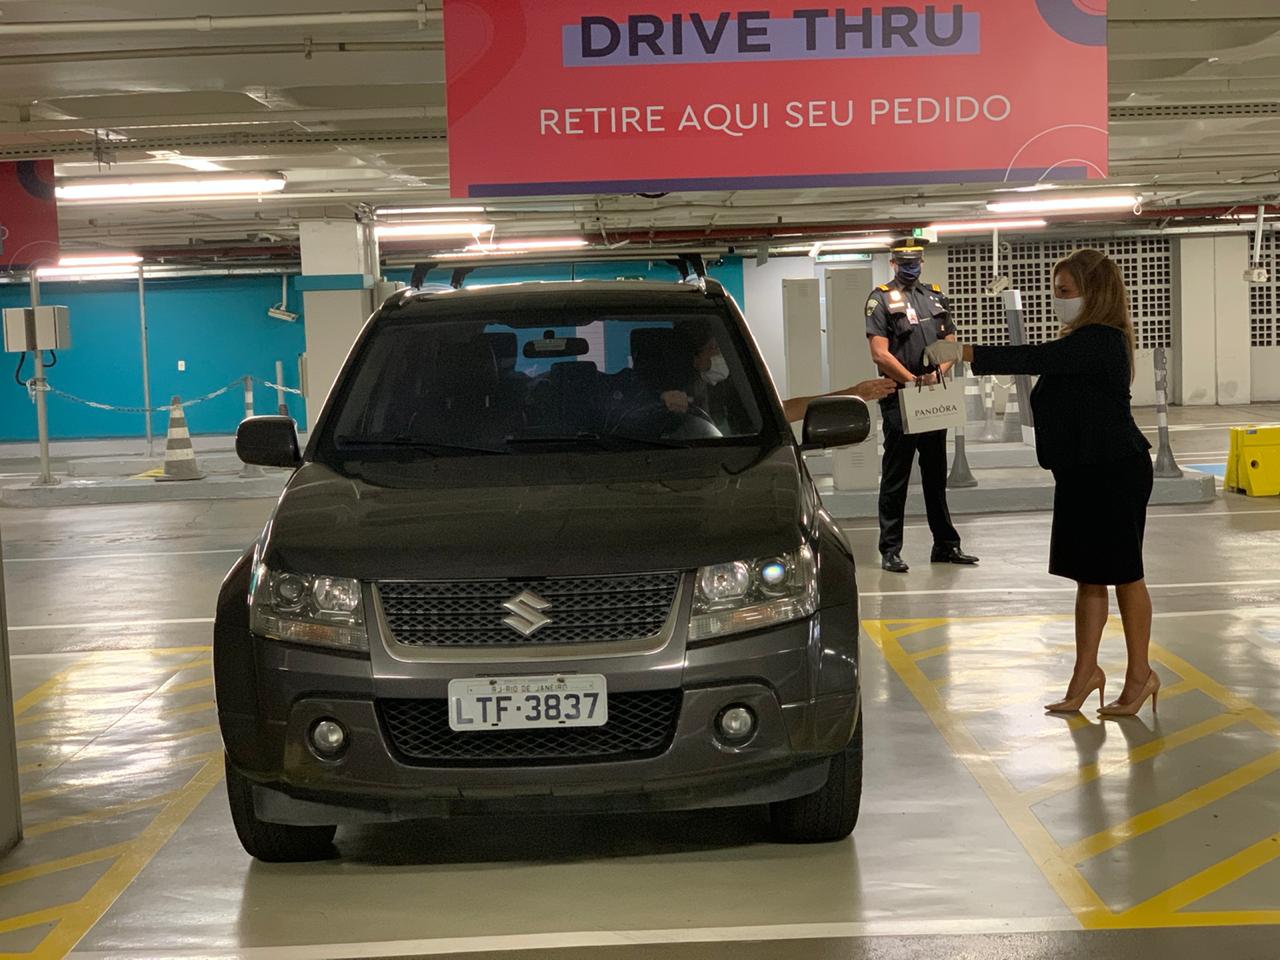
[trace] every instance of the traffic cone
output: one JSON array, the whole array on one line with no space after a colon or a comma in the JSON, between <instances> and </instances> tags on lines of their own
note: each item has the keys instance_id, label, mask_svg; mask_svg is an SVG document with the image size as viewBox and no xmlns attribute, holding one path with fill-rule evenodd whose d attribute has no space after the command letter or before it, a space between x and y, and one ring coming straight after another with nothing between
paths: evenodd
<instances>
[{"instance_id":1,"label":"traffic cone","mask_svg":"<svg viewBox=\"0 0 1280 960\"><path fill-rule=\"evenodd\" d=\"M967 459L966 446L965 427L961 425L955 429L955 450L953 462L947 484L948 488L955 489L977 487L979 483L972 473Z\"/></svg>"},{"instance_id":2,"label":"traffic cone","mask_svg":"<svg viewBox=\"0 0 1280 960\"><path fill-rule=\"evenodd\" d=\"M983 405L985 415L983 429L977 440L984 443L1001 441L1002 435L996 419L993 377L984 377L982 381Z\"/></svg>"},{"instance_id":3,"label":"traffic cone","mask_svg":"<svg viewBox=\"0 0 1280 960\"><path fill-rule=\"evenodd\" d=\"M1158 434L1158 452L1154 467L1154 477L1171 479L1183 477L1183 472L1177 463L1171 446L1168 419L1167 386L1168 380L1167 355L1165 348L1157 348L1155 352L1155 375Z\"/></svg>"},{"instance_id":4,"label":"traffic cone","mask_svg":"<svg viewBox=\"0 0 1280 960\"><path fill-rule=\"evenodd\" d=\"M963 363L963 372L961 376L964 390L966 410L966 422L972 422L982 421L985 415L980 385L977 377L974 376L969 365Z\"/></svg>"},{"instance_id":5,"label":"traffic cone","mask_svg":"<svg viewBox=\"0 0 1280 960\"><path fill-rule=\"evenodd\" d=\"M165 457L162 475L155 478L159 481L197 480L204 478L204 474L200 471L188 429L180 397L174 396L171 401L169 422L167 434Z\"/></svg>"},{"instance_id":6,"label":"traffic cone","mask_svg":"<svg viewBox=\"0 0 1280 960\"><path fill-rule=\"evenodd\" d=\"M1011 387L1008 395L1005 413L1003 421L1003 431L1001 439L1004 442L1010 442L1021 443L1023 439L1020 408L1016 381Z\"/></svg>"}]
</instances>

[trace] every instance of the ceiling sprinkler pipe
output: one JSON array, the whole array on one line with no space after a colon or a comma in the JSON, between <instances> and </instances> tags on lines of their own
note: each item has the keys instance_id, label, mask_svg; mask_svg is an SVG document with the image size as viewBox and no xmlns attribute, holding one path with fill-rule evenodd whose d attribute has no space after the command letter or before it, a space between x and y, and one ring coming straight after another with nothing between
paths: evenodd
<instances>
[{"instance_id":1,"label":"ceiling sprinkler pipe","mask_svg":"<svg viewBox=\"0 0 1280 960\"><path fill-rule=\"evenodd\" d=\"M265 30L282 28L411 23L424 27L429 22L441 22L442 10L429 10L421 3L412 9L353 12L321 12L286 14L266 14L231 16L197 16L193 17L101 20L0 22L0 38L8 36L33 36L45 39L56 36L82 36L94 34L133 34L149 32L192 32L205 33L223 30Z\"/></svg>"},{"instance_id":2,"label":"ceiling sprinkler pipe","mask_svg":"<svg viewBox=\"0 0 1280 960\"><path fill-rule=\"evenodd\" d=\"M97 62L202 57L260 55L301 55L306 56L329 53L392 53L417 51L438 52L444 48L441 40L414 40L410 41L353 41L241 45L224 45L154 48L69 51L62 52L0 55L0 66L34 65L57 63Z\"/></svg>"}]
</instances>

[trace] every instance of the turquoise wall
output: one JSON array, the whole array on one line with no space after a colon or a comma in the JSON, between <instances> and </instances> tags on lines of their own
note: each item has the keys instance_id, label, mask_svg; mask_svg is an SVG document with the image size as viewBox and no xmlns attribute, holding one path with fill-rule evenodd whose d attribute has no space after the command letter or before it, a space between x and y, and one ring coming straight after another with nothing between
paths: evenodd
<instances>
[{"instance_id":1,"label":"turquoise wall","mask_svg":"<svg viewBox=\"0 0 1280 960\"><path fill-rule=\"evenodd\" d=\"M280 278L268 277L211 277L147 281L147 305L153 406L163 405L176 393L186 400L201 396L247 374L273 381L275 360L284 361L286 386L298 387L298 357L305 349L305 320L289 323L268 318L265 311L280 300ZM85 399L117 406L142 406L141 367L137 286L135 282L42 283L42 302L70 307L73 349L61 352L47 379L55 388ZM590 263L485 269L474 274L468 284L545 280L638 278L671 281L677 273L666 263L642 261L619 263ZM49 396L50 435L55 439L93 439L144 436L144 415L98 410L55 396ZM36 439L35 411L26 391L12 380L18 355L0 354L0 404L0 442ZM243 416L243 391L237 387L224 396L186 409L192 434L232 434ZM744 287L741 259L729 258L709 271L743 305ZM0 308L29 304L25 285L0 286ZM276 392L259 385L255 389L255 412L273 412ZM289 396L290 414L305 423L305 408L301 398ZM161 438L167 426L167 413L153 414L153 430ZM290 309L301 314L303 297L290 286ZM388 271L388 279L408 282L410 271ZM429 277L429 282L448 282L448 270L438 270ZM33 375L29 357L22 378ZM178 360L186 361L186 372L177 371Z\"/></svg>"},{"instance_id":2,"label":"turquoise wall","mask_svg":"<svg viewBox=\"0 0 1280 960\"><path fill-rule=\"evenodd\" d=\"M305 349L304 325L267 318L266 310L280 301L281 279L269 277L212 277L148 281L146 289L153 407L167 403L174 393L188 400L212 391L246 374L274 382L276 359L284 361L286 386L297 387L299 354ZM117 406L142 407L141 360L137 282L42 283L42 302L70 307L73 348L59 353L57 365L46 374L52 386L85 399ZM142 437L145 433L144 415L99 410L52 395L49 399L50 435L55 439ZM26 391L14 382L17 354L0 355L7 368L0 371L0 441L28 441L36 439L35 411ZM195 434L232 433L243 416L243 390L238 387L222 397L187 408L189 428ZM0 286L0 307L29 305L26 285ZM257 385L254 400L256 413L273 412L276 392ZM153 414L153 430L162 438L167 426L167 413ZM290 396L290 414L304 421L302 399ZM290 309L301 311L301 295L290 293ZM22 379L32 377L32 364L28 355ZM186 361L186 372L177 371L178 360Z\"/></svg>"}]
</instances>

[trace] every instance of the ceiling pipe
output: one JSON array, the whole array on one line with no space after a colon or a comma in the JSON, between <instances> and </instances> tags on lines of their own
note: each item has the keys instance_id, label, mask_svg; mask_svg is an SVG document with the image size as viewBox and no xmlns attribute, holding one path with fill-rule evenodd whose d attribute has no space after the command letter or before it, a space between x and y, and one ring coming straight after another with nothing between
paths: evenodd
<instances>
[{"instance_id":1,"label":"ceiling pipe","mask_svg":"<svg viewBox=\"0 0 1280 960\"><path fill-rule=\"evenodd\" d=\"M130 49L94 50L0 55L0 67L68 63L121 61L178 58L259 55L301 55L308 58L314 54L343 53L381 53L421 51L438 52L443 51L443 42L439 40L415 40L411 41L358 41L281 43L249 45L220 45Z\"/></svg>"},{"instance_id":2,"label":"ceiling pipe","mask_svg":"<svg viewBox=\"0 0 1280 960\"><path fill-rule=\"evenodd\" d=\"M97 34L131 34L153 32L192 32L205 33L226 30L265 30L281 28L414 23L421 29L429 22L441 22L442 10L429 10L423 2L413 9L385 10L354 12L321 12L227 16L204 15L191 17L102 20L0 22L0 37L31 36L47 39L56 36L83 36Z\"/></svg>"},{"instance_id":3,"label":"ceiling pipe","mask_svg":"<svg viewBox=\"0 0 1280 960\"><path fill-rule=\"evenodd\" d=\"M407 107L328 109L291 109L191 116L97 117L0 123L0 136L27 133L67 132L110 129L115 130L250 125L284 123L316 124L334 122L369 120L442 120L447 117L444 107Z\"/></svg>"}]
</instances>

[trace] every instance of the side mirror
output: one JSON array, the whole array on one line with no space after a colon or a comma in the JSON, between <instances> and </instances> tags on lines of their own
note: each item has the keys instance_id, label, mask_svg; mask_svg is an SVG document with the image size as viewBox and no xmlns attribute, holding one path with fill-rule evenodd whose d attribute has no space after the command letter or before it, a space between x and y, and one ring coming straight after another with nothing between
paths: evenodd
<instances>
[{"instance_id":1,"label":"side mirror","mask_svg":"<svg viewBox=\"0 0 1280 960\"><path fill-rule=\"evenodd\" d=\"M250 465L290 468L301 466L301 456L296 427L292 418L285 416L257 416L242 421L237 431L236 442L236 452L241 461Z\"/></svg>"},{"instance_id":2,"label":"side mirror","mask_svg":"<svg viewBox=\"0 0 1280 960\"><path fill-rule=\"evenodd\" d=\"M809 450L856 445L867 439L871 431L871 416L867 404L858 397L838 396L818 398L809 403L803 425L803 448Z\"/></svg>"}]
</instances>

